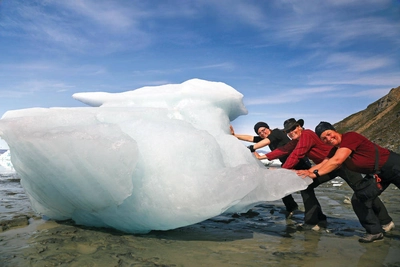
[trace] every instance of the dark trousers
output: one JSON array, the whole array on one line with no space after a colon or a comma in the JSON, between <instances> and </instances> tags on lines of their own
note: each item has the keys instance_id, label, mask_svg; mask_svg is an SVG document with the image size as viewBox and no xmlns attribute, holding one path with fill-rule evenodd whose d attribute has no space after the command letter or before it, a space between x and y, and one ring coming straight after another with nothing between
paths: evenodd
<instances>
[{"instance_id":1,"label":"dark trousers","mask_svg":"<svg viewBox=\"0 0 400 267\"><path fill-rule=\"evenodd\" d=\"M282 199L283 202L286 208L287 213L288 212L291 212L297 209L298 207L298 205L294 199L292 195L288 195L283 198Z\"/></svg>"},{"instance_id":2,"label":"dark trousers","mask_svg":"<svg viewBox=\"0 0 400 267\"><path fill-rule=\"evenodd\" d=\"M376 234L382 232L382 225L390 223L392 219L389 215L384 205L381 201L379 197L363 202L359 201L353 194L352 201L353 208L360 222L367 232L371 234ZM383 192L391 183L400 188L400 155L392 152L389 157L389 158L380 171L379 176L382 180L381 185L382 183Z\"/></svg>"},{"instance_id":3,"label":"dark trousers","mask_svg":"<svg viewBox=\"0 0 400 267\"><path fill-rule=\"evenodd\" d=\"M363 202L357 199L357 197L353 194L351 201L353 209L359 220L361 224L366 230L367 233L373 234L377 234L382 232L382 226L389 223L393 220L389 215L386 208L378 196L374 199L366 201L368 202Z\"/></svg>"},{"instance_id":4,"label":"dark trousers","mask_svg":"<svg viewBox=\"0 0 400 267\"><path fill-rule=\"evenodd\" d=\"M326 175L313 179L313 183L309 185L307 189L301 191L305 209L305 213L304 220L306 224L316 225L321 221L325 221L326 217L323 213L320 204L315 195L314 189L323 183L333 179L338 176L345 180L351 187L354 183L362 178L361 174L349 170L343 166L342 167ZM379 198L377 198L366 203L358 200L353 193L352 201L351 200L354 211L363 227L365 228L368 233L376 234L382 232L382 225L387 224L392 220L388 213L386 208ZM385 189L388 186L383 185ZM400 183L400 175L398 179Z\"/></svg>"},{"instance_id":5,"label":"dark trousers","mask_svg":"<svg viewBox=\"0 0 400 267\"><path fill-rule=\"evenodd\" d=\"M321 206L315 194L314 189L321 184L333 179L337 176L336 171L335 171L325 175L323 175L317 178L313 179L313 181L305 190L301 191L301 195L303 200L305 211L304 218L304 222L307 224L315 225L322 221L326 221L326 216L323 214Z\"/></svg>"},{"instance_id":6,"label":"dark trousers","mask_svg":"<svg viewBox=\"0 0 400 267\"><path fill-rule=\"evenodd\" d=\"M289 195L282 198L282 200L286 208L287 213L288 212L291 212L297 209L298 208L298 204L297 204L292 196L293 195ZM297 170L302 170L311 168L311 164L308 159L307 157L303 158L299 161L299 163L293 168Z\"/></svg>"},{"instance_id":7,"label":"dark trousers","mask_svg":"<svg viewBox=\"0 0 400 267\"><path fill-rule=\"evenodd\" d=\"M366 230L367 233L373 234L382 233L382 226L391 222L392 218L390 217L386 208L379 197L374 198L376 199L371 199L365 202L360 201L357 197L353 194L351 201L353 209L359 220L361 224ZM344 167L342 167L341 174L340 176L353 188L356 183L360 180L361 174L356 173L351 171Z\"/></svg>"}]
</instances>

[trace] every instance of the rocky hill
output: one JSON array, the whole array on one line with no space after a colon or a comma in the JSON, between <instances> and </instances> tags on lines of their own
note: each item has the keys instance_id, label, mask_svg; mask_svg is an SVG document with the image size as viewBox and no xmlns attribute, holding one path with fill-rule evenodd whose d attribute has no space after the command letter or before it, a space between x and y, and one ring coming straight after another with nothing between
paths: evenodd
<instances>
[{"instance_id":1,"label":"rocky hill","mask_svg":"<svg viewBox=\"0 0 400 267\"><path fill-rule=\"evenodd\" d=\"M400 85L399 87L391 89L391 91L386 95L368 106L366 109L349 116L343 120L333 125L340 132L355 131L365 136L374 142L393 151L400 153Z\"/></svg>"}]
</instances>

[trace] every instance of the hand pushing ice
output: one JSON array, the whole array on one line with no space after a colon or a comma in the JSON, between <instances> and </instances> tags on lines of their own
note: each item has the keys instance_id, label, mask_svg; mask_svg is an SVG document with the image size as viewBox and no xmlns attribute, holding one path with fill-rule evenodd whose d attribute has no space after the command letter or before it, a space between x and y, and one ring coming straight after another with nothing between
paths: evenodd
<instances>
[{"instance_id":1,"label":"hand pushing ice","mask_svg":"<svg viewBox=\"0 0 400 267\"><path fill-rule=\"evenodd\" d=\"M289 170L268 170L252 155L244 145L229 133L229 122L248 112L242 102L243 95L224 83L193 79L180 84L173 84L155 87L145 87L122 93L78 93L72 97L91 106L84 108L36 108L6 112L0 122L0 136L7 141L11 152L11 159L35 211L50 218L58 220L72 219L79 224L102 227L110 227L132 233L145 233L151 230L167 230L196 223L228 211L242 212L264 201L277 200L288 194L305 188L311 181L302 179Z\"/></svg>"}]
</instances>

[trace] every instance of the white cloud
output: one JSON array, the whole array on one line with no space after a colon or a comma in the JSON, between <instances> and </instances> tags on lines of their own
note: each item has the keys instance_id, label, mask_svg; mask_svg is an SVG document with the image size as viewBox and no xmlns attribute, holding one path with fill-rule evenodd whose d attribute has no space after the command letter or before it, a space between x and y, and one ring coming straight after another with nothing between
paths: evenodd
<instances>
[{"instance_id":1,"label":"white cloud","mask_svg":"<svg viewBox=\"0 0 400 267\"><path fill-rule=\"evenodd\" d=\"M353 98L366 97L372 99L377 99L389 93L389 89L387 88L373 88L375 89L362 90L352 91L348 90L345 94L343 92L333 93L328 95L327 97L332 97L349 98Z\"/></svg>"},{"instance_id":2,"label":"white cloud","mask_svg":"<svg viewBox=\"0 0 400 267\"><path fill-rule=\"evenodd\" d=\"M124 5L121 5L116 2L102 1L80 0L71 0L67 1L56 1L52 3L54 4L66 8L76 13L81 15L98 24L106 27L112 30L132 30L132 27L136 25L135 18L139 18L143 16L141 11L134 8L125 8Z\"/></svg>"},{"instance_id":3,"label":"white cloud","mask_svg":"<svg viewBox=\"0 0 400 267\"><path fill-rule=\"evenodd\" d=\"M36 95L45 92L45 93L54 92L60 92L67 91L76 86L72 85L66 84L64 82L52 80L45 80L31 79L10 85L7 87L3 87L0 91L0 97L7 98L20 98L35 94Z\"/></svg>"},{"instance_id":4,"label":"white cloud","mask_svg":"<svg viewBox=\"0 0 400 267\"><path fill-rule=\"evenodd\" d=\"M143 47L149 44L151 39L147 33L141 30L138 22L143 16L139 9L136 13L134 8L126 7L121 3L116 2L88 1L39 1L36 3L20 1L11 2L8 8L12 10L13 16L9 16L5 17L2 24L5 30L0 35L16 35L30 42L36 42L37 46L41 45L48 46L47 49L58 49L62 48L64 53L67 51L71 51L83 53L84 51L108 53L112 51L123 49L135 49Z\"/></svg>"},{"instance_id":5,"label":"white cloud","mask_svg":"<svg viewBox=\"0 0 400 267\"><path fill-rule=\"evenodd\" d=\"M400 85L400 72L374 73L368 73L364 75L351 74L344 72L340 72L338 68L337 70L333 72L326 71L313 74L313 77L309 83L311 85L324 85L328 84L333 85L346 85L369 86L379 86L396 87Z\"/></svg>"},{"instance_id":6,"label":"white cloud","mask_svg":"<svg viewBox=\"0 0 400 267\"><path fill-rule=\"evenodd\" d=\"M0 93L0 97L4 99L19 98L26 97L26 96L31 94L31 92L25 91L16 90L12 90L1 88Z\"/></svg>"},{"instance_id":7,"label":"white cloud","mask_svg":"<svg viewBox=\"0 0 400 267\"><path fill-rule=\"evenodd\" d=\"M387 57L377 56L365 57L357 56L353 54L349 53L335 53L328 56L326 60L326 65L333 65L336 67L341 69L341 71L345 70L355 72L361 72L379 69L387 67L393 66L398 63L394 59Z\"/></svg>"},{"instance_id":8,"label":"white cloud","mask_svg":"<svg viewBox=\"0 0 400 267\"><path fill-rule=\"evenodd\" d=\"M216 69L225 71L229 71L235 69L235 64L230 62L221 62L223 63L219 63L203 65L187 67L183 66L182 68L158 69L144 70L137 70L132 72L132 75L137 76L142 76L163 75L168 75L176 73L179 73L188 70L210 69Z\"/></svg>"},{"instance_id":9,"label":"white cloud","mask_svg":"<svg viewBox=\"0 0 400 267\"><path fill-rule=\"evenodd\" d=\"M25 62L21 63L11 63L1 64L0 62L0 69L4 72L2 73L9 71L18 71L22 72L27 71L31 72L40 71L45 71L52 70L55 66L51 63L37 62Z\"/></svg>"},{"instance_id":10,"label":"white cloud","mask_svg":"<svg viewBox=\"0 0 400 267\"><path fill-rule=\"evenodd\" d=\"M284 93L272 94L266 96L252 97L244 99L246 106L259 105L275 104L292 103L303 101L311 96L315 96L317 94L323 93L330 92L335 90L335 88L329 87L312 87L310 88L305 88L287 89L289 90L282 89L279 91L284 91Z\"/></svg>"},{"instance_id":11,"label":"white cloud","mask_svg":"<svg viewBox=\"0 0 400 267\"><path fill-rule=\"evenodd\" d=\"M273 9L277 14L268 13L267 7L263 10L267 18L263 24L274 26L261 33L265 37L265 42L277 44L284 43L292 46L297 45L312 49L318 48L323 49L348 45L360 42L361 37L386 40L400 45L400 24L394 24L392 19L379 17L378 11L389 8L392 3L389 1L368 1L368 5L363 1L346 1L341 3L334 1L291 1L272 2L280 9ZM314 43L309 41L314 39Z\"/></svg>"},{"instance_id":12,"label":"white cloud","mask_svg":"<svg viewBox=\"0 0 400 267\"><path fill-rule=\"evenodd\" d=\"M227 70L231 70L236 68L235 64L230 62L222 62L224 63L220 63L214 64L206 65L195 67L193 68L196 69L214 69Z\"/></svg>"}]
</instances>

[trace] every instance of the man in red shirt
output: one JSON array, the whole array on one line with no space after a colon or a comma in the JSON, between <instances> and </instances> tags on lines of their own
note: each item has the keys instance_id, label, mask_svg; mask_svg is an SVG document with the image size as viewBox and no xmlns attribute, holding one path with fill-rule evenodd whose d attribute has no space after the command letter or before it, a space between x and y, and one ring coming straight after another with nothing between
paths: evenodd
<instances>
[{"instance_id":1,"label":"man in red shirt","mask_svg":"<svg viewBox=\"0 0 400 267\"><path fill-rule=\"evenodd\" d=\"M236 134L232 126L230 128L231 134L238 138L239 140L256 143L255 145L252 145L248 148L253 152L257 149L261 148L268 145L271 151L288 143L290 140L285 133L281 130L276 128L271 130L268 124L264 122L259 122L254 125L254 130L257 136L246 135L242 134ZM286 218L289 218L293 215L294 211L298 209L298 205L295 201L292 195L286 195L282 200L286 208ZM308 169L312 166L307 158L303 158L292 168L297 170L304 169ZM278 158L283 165L287 159L287 155Z\"/></svg>"},{"instance_id":2,"label":"man in red shirt","mask_svg":"<svg viewBox=\"0 0 400 267\"><path fill-rule=\"evenodd\" d=\"M400 189L400 155L394 152L380 146L372 142L365 137L355 132L349 132L342 134L338 133L330 123L326 122L322 122L316 127L315 131L323 142L337 148L335 154L309 170L302 171L298 171L299 176L314 178L320 175L329 174L344 164L348 169L365 174L378 174L381 181L382 193L392 182ZM356 194L352 197L353 207L362 225L366 228L367 234L358 241L362 242L372 242L383 239L382 227L385 232L394 228L394 223L390 220L385 226L380 217L374 216L374 207L371 207L371 202L374 203L379 197L373 196L368 199L362 199L357 193L359 189L356 182L355 187Z\"/></svg>"},{"instance_id":3,"label":"man in red shirt","mask_svg":"<svg viewBox=\"0 0 400 267\"><path fill-rule=\"evenodd\" d=\"M304 122L302 119L297 121L293 118L284 121L284 129L288 135L292 140L287 144L263 156L255 156L260 159L266 158L271 160L284 155L290 154L282 168L293 169L293 165L297 163L300 158L306 156L316 164L322 163L325 159L334 155L336 148L322 142L315 132L303 128ZM362 174L350 171L346 168L340 167L329 173L315 177L313 183L309 185L307 189L301 191L305 209L304 223L301 227L308 229L318 230L320 226L326 225L326 217L323 213L320 204L315 195L314 189L322 183L326 182L340 176L351 186L362 179ZM386 224L392 221L383 204L378 197L372 204L377 213L380 220Z\"/></svg>"}]
</instances>

